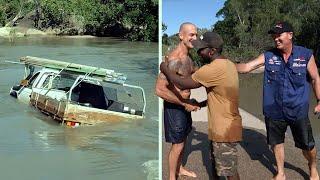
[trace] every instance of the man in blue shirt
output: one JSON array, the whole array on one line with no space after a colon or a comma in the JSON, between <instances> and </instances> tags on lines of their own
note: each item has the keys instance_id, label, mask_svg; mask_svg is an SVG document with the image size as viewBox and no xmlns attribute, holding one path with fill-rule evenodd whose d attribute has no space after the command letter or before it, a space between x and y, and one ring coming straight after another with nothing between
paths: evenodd
<instances>
[{"instance_id":1,"label":"man in blue shirt","mask_svg":"<svg viewBox=\"0 0 320 180\"><path fill-rule=\"evenodd\" d=\"M284 140L287 127L289 125L295 142L295 146L301 149L305 158L307 159L310 170L310 179L319 179L316 163L316 150L310 122L308 116L309 103L310 85L312 85L315 95L319 102L314 109L315 114L320 112L320 80L315 60L311 50L300 46L293 45L293 28L288 22L281 22L274 25L268 33L271 34L275 44L275 48L267 51L262 54L255 59L247 63L237 64L237 70L241 73L245 73L264 68L263 95L263 111L265 118L267 133L267 138L268 144L272 146L276 160L277 166L277 173L273 179L285 179L284 166Z\"/></svg>"}]
</instances>

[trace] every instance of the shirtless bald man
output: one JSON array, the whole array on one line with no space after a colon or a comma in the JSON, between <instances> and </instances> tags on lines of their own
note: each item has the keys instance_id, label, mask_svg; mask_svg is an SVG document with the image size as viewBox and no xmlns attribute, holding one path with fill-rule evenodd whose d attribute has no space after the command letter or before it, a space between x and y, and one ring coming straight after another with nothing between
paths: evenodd
<instances>
[{"instance_id":1,"label":"shirtless bald man","mask_svg":"<svg viewBox=\"0 0 320 180\"><path fill-rule=\"evenodd\" d=\"M164 100L164 118L165 138L166 142L172 143L172 145L169 154L169 174L170 180L176 180L177 175L184 175L192 177L197 177L194 172L186 170L181 164L185 141L192 128L191 112L199 109L198 104L191 101L190 98L190 90L181 90L168 81L164 74L160 73L156 82L156 95ZM169 68L182 77L191 75L195 70L194 63L188 55L189 49L193 48L191 41L195 40L197 36L197 29L194 24L188 22L181 24L179 31L180 42L175 49L170 52L166 58Z\"/></svg>"}]
</instances>

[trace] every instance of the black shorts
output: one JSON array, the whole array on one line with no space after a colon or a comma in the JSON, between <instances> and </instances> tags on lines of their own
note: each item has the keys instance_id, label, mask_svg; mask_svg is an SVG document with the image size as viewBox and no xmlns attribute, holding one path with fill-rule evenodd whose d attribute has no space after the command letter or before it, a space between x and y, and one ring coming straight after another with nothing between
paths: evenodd
<instances>
[{"instance_id":1,"label":"black shorts","mask_svg":"<svg viewBox=\"0 0 320 180\"><path fill-rule=\"evenodd\" d=\"M190 132L192 128L192 126L191 113L185 110L186 109L182 106L178 105L172 103L164 102L164 118L165 138L166 142L175 143L173 144L181 143L184 141Z\"/></svg>"},{"instance_id":2,"label":"black shorts","mask_svg":"<svg viewBox=\"0 0 320 180\"><path fill-rule=\"evenodd\" d=\"M269 145L274 145L284 143L285 133L287 129L287 126L290 126L295 143L295 146L303 150L311 150L315 147L315 142L313 136L310 121L308 118L296 120L296 121L274 120L266 117L265 120L267 132L267 141Z\"/></svg>"}]
</instances>

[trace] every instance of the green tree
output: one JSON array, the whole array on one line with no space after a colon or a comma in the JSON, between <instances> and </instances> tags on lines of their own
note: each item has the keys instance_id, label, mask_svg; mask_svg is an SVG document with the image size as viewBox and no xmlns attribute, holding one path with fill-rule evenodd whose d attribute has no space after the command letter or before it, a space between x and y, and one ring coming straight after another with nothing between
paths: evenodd
<instances>
[{"instance_id":1,"label":"green tree","mask_svg":"<svg viewBox=\"0 0 320 180\"><path fill-rule=\"evenodd\" d=\"M319 22L319 0L286 0L282 1L272 0L261 0L257 1L251 0L227 0L224 5L224 6L216 15L223 18L223 20L217 22L214 26L214 30L224 37L227 54L235 59L242 60L248 60L256 56L265 50L273 46L272 40L267 32L276 22L283 21L289 21L295 28L294 34L296 38L296 42L299 44L313 49L317 55L319 52L319 48L317 44L319 44L319 26L317 26L315 22Z\"/></svg>"},{"instance_id":2,"label":"green tree","mask_svg":"<svg viewBox=\"0 0 320 180\"><path fill-rule=\"evenodd\" d=\"M14 0L10 1L0 0L0 25L13 26L22 19L28 17L34 20L34 27L42 30L51 29L58 30L62 35L67 34L89 34L101 36L115 36L125 38L131 40L154 41L158 40L158 0Z\"/></svg>"}]
</instances>

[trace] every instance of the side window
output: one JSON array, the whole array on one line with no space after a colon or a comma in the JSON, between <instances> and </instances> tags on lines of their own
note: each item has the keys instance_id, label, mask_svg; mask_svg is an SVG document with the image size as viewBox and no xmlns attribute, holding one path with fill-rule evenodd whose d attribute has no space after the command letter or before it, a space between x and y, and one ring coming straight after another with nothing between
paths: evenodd
<instances>
[{"instance_id":1,"label":"side window","mask_svg":"<svg viewBox=\"0 0 320 180\"><path fill-rule=\"evenodd\" d=\"M42 85L42 88L49 89L57 89L59 85L60 80L60 76L56 76L55 78L55 74L50 74L50 76L49 74Z\"/></svg>"},{"instance_id":2,"label":"side window","mask_svg":"<svg viewBox=\"0 0 320 180\"><path fill-rule=\"evenodd\" d=\"M33 84L38 76L39 76L40 72L38 72L32 76L29 81L28 86L31 87L32 87Z\"/></svg>"}]
</instances>

